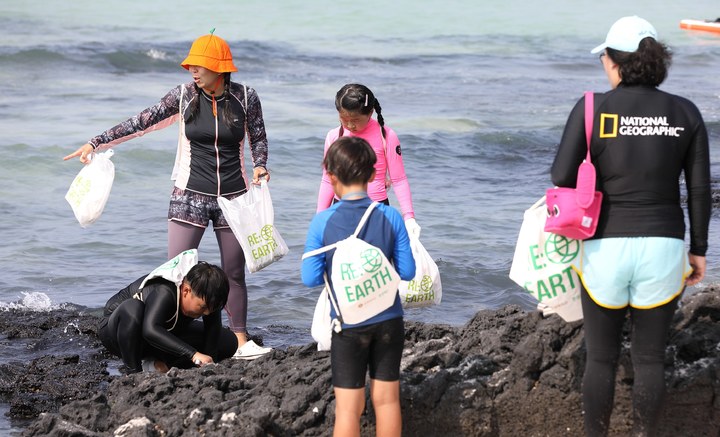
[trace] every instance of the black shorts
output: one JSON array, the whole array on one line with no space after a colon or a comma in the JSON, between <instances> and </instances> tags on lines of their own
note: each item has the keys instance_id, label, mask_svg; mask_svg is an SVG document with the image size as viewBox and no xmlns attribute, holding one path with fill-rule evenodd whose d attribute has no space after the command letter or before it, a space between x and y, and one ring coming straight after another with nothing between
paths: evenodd
<instances>
[{"instance_id":1,"label":"black shorts","mask_svg":"<svg viewBox=\"0 0 720 437\"><path fill-rule=\"evenodd\" d=\"M402 317L371 325L354 328L344 329L339 333L333 332L331 351L332 381L334 387L351 389L364 388L366 383L366 373L369 369L370 379L390 382L399 380L400 372L400 365L404 343L404 325Z\"/></svg>"}]
</instances>

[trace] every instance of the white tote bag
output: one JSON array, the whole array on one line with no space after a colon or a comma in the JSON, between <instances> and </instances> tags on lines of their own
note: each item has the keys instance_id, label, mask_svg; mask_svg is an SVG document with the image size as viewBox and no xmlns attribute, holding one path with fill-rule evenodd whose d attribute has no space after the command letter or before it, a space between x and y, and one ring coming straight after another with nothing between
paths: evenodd
<instances>
[{"instance_id":1,"label":"white tote bag","mask_svg":"<svg viewBox=\"0 0 720 437\"><path fill-rule=\"evenodd\" d=\"M417 308L440 304L442 299L442 285L439 270L435 262L421 243L418 236L410 236L410 245L416 265L416 272L414 278L409 281L401 280L398 287L401 300L404 308Z\"/></svg>"},{"instance_id":2,"label":"white tote bag","mask_svg":"<svg viewBox=\"0 0 720 437\"><path fill-rule=\"evenodd\" d=\"M521 286L538 300L540 308L545 308L544 313L556 313L568 322L582 319L582 312L580 296L581 282L572 266L578 264L582 254L582 241L550 233L544 231L547 214L544 196L524 213L524 219L519 234L509 276L515 282Z\"/></svg>"},{"instance_id":3,"label":"white tote bag","mask_svg":"<svg viewBox=\"0 0 720 437\"><path fill-rule=\"evenodd\" d=\"M65 198L72 208L75 216L81 227L85 228L96 221L101 215L107 202L113 184L115 171L113 162L109 159L113 156L113 149L100 153L92 154L90 163L84 166L80 171L71 184Z\"/></svg>"},{"instance_id":4,"label":"white tote bag","mask_svg":"<svg viewBox=\"0 0 720 437\"><path fill-rule=\"evenodd\" d=\"M218 196L218 203L231 229L241 245L249 272L256 272L278 260L288 253L289 249L274 224L274 211L267 182L262 180L260 185L251 184L246 193L231 200Z\"/></svg>"},{"instance_id":5,"label":"white tote bag","mask_svg":"<svg viewBox=\"0 0 720 437\"><path fill-rule=\"evenodd\" d=\"M180 310L180 305L181 287L184 279L188 273L194 266L198 264L198 254L197 249L191 249L183 252L156 268L149 274L145 278L140 285L140 291L132 297L144 302L143 288L149 280L160 277L173 282L177 288L177 292L176 311L173 317L167 320L166 323L174 320L172 327L168 330L172 331L175 327L179 318Z\"/></svg>"},{"instance_id":6,"label":"white tote bag","mask_svg":"<svg viewBox=\"0 0 720 437\"><path fill-rule=\"evenodd\" d=\"M336 318L332 318L330 313L331 305L335 305L329 292L327 285L322 290L315 307L311 329L311 334L313 338L317 343L317 347L318 351L328 351L331 349L332 331L341 332L341 324Z\"/></svg>"},{"instance_id":7,"label":"white tote bag","mask_svg":"<svg viewBox=\"0 0 720 437\"><path fill-rule=\"evenodd\" d=\"M192 267L198 264L198 253L197 249L189 249L179 254L156 268L149 274L145 278L142 282L139 288L142 289L149 280L154 278L161 277L175 283L179 290L184 279Z\"/></svg>"}]
</instances>

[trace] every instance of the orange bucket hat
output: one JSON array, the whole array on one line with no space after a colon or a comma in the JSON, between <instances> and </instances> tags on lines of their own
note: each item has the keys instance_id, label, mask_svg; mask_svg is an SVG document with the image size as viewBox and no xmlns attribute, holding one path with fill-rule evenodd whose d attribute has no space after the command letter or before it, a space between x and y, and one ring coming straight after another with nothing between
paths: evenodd
<instances>
[{"instance_id":1,"label":"orange bucket hat","mask_svg":"<svg viewBox=\"0 0 720 437\"><path fill-rule=\"evenodd\" d=\"M217 73L236 72L238 71L233 63L230 48L226 41L212 33L199 37L193 42L188 55L180 65L187 70L192 65L201 66Z\"/></svg>"}]
</instances>

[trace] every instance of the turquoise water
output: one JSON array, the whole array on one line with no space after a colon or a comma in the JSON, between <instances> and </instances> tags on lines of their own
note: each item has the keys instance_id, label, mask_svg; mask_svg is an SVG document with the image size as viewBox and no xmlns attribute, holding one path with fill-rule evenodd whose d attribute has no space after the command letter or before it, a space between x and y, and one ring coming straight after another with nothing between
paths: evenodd
<instances>
[{"instance_id":1,"label":"turquoise water","mask_svg":"<svg viewBox=\"0 0 720 437\"><path fill-rule=\"evenodd\" d=\"M0 279L0 303L20 302L28 292L48 297L50 307L68 302L96 309L128 282L163 261L166 253L166 211L171 184L169 177L175 151L176 130L172 127L116 147L116 180L103 217L87 229L80 229L63 197L81 164L60 160L93 135L152 104L173 86L190 78L178 65L194 38L212 29L230 42L239 70L233 77L256 88L262 101L270 144L271 189L280 230L292 250L285 259L249 277L251 327L286 326L306 332L317 290L304 289L299 280L299 265L306 228L314 212L324 135L338 123L333 103L334 92L346 82L363 82L373 89L382 104L386 122L399 132L424 245L440 266L445 292L442 306L408 313L414 319L463 325L477 310L513 303L532 309L534 302L507 278L522 211L534 202L549 184L548 170L568 112L585 89L607 90L607 83L596 57L588 51L602 41L611 23L619 16L636 13L654 22L663 40L675 50L675 63L664 89L689 97L699 106L710 128L714 175L718 173L720 35L680 30L680 18L716 18L720 13L716 0L658 6L653 1L558 1L529 4L524 1L445 1L347 2L256 1L206 3L130 1L118 2L4 2L0 6L0 133L0 209L3 275ZM716 218L712 223L708 283L718 282L718 229ZM220 263L214 238L209 232L200 246L201 258ZM298 336L276 339L280 345L310 337Z\"/></svg>"}]
</instances>

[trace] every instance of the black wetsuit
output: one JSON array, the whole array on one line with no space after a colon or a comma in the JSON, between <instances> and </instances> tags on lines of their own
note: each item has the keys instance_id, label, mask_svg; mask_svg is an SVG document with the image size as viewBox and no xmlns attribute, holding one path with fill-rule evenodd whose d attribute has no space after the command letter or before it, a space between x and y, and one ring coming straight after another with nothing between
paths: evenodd
<instances>
[{"instance_id":1,"label":"black wetsuit","mask_svg":"<svg viewBox=\"0 0 720 437\"><path fill-rule=\"evenodd\" d=\"M140 290L140 286L145 277L144 275L120 291L107 301L104 312L104 317L100 323L99 336L105 347L114 354L120 356L129 372L137 372L142 370L142 358L151 357L163 361L170 367L188 368L193 366L192 357L198 351L212 357L215 362L232 356L237 348L237 337L228 329L222 327L221 309L203 317L201 322L185 315L178 309L177 288L175 284L163 278L155 278L148 281L142 289L142 301L134 297Z\"/></svg>"}]
</instances>

